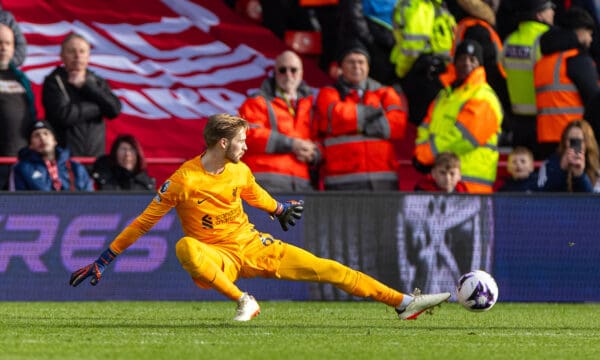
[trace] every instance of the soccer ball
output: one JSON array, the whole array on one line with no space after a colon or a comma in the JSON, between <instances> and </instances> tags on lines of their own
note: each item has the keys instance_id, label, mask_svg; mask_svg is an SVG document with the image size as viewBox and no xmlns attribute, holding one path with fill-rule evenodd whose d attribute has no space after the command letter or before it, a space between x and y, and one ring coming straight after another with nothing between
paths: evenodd
<instances>
[{"instance_id":1,"label":"soccer ball","mask_svg":"<svg viewBox=\"0 0 600 360\"><path fill-rule=\"evenodd\" d=\"M498 288L496 283L492 276L481 270L474 270L461 276L458 283L457 292L457 299L460 304L469 311L480 312L487 311L493 307L498 298Z\"/></svg>"}]
</instances>

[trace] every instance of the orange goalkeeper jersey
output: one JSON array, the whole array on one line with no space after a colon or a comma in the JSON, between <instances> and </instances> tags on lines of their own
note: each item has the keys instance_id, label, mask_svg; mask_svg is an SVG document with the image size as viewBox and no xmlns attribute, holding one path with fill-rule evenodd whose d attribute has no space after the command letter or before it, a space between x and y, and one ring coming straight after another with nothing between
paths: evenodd
<instances>
[{"instance_id":1,"label":"orange goalkeeper jersey","mask_svg":"<svg viewBox=\"0 0 600 360\"><path fill-rule=\"evenodd\" d=\"M185 235L208 244L217 244L235 251L240 249L256 235L243 208L242 199L252 206L270 213L275 211L277 203L264 189L257 184L248 166L242 162L236 164L228 163L221 174L213 174L206 171L201 163L201 155L186 162L177 170L170 177L161 187L156 196L143 212L115 238L109 247L118 254L123 251L149 230L166 214L174 207L177 212Z\"/></svg>"}]
</instances>

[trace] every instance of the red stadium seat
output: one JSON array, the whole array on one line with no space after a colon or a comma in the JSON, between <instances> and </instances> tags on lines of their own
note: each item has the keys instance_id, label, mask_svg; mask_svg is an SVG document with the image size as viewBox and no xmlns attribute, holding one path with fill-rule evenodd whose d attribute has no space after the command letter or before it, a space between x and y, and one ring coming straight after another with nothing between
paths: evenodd
<instances>
[{"instance_id":1,"label":"red stadium seat","mask_svg":"<svg viewBox=\"0 0 600 360\"><path fill-rule=\"evenodd\" d=\"M321 31L307 31L287 30L284 35L284 42L293 50L299 54L304 55L320 55L322 52Z\"/></svg>"},{"instance_id":2,"label":"red stadium seat","mask_svg":"<svg viewBox=\"0 0 600 360\"><path fill-rule=\"evenodd\" d=\"M262 24L262 8L259 0L237 0L235 6L235 11L239 14L252 21L258 24Z\"/></svg>"}]
</instances>

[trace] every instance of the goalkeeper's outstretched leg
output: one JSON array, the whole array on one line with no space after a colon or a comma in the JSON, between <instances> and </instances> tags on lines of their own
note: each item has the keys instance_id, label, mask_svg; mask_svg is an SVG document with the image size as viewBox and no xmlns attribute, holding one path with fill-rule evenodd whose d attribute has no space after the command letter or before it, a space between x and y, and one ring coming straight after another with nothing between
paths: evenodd
<instances>
[{"instance_id":1,"label":"goalkeeper's outstretched leg","mask_svg":"<svg viewBox=\"0 0 600 360\"><path fill-rule=\"evenodd\" d=\"M388 305L394 308L402 320L416 319L423 312L442 303L450 298L451 294L447 292L436 294L421 294L417 291L413 294L404 294L382 283L368 275L333 260L320 258L307 251L287 243L275 276L282 279L291 280L312 281L331 284L352 295L365 298L370 298Z\"/></svg>"}]
</instances>

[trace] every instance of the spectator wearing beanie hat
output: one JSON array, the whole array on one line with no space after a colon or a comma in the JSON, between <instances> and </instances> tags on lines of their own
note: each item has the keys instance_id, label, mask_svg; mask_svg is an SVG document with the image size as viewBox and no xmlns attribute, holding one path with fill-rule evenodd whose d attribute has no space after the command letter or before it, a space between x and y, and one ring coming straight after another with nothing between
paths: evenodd
<instances>
[{"instance_id":1,"label":"spectator wearing beanie hat","mask_svg":"<svg viewBox=\"0 0 600 360\"><path fill-rule=\"evenodd\" d=\"M595 29L593 36L593 40L589 50L591 55L595 62L597 72L600 74L600 32L596 30L600 29L600 0L553 0L555 3L556 19L558 23L567 11L573 7L578 7L584 9L593 18L595 25Z\"/></svg>"},{"instance_id":2,"label":"spectator wearing beanie hat","mask_svg":"<svg viewBox=\"0 0 600 360\"><path fill-rule=\"evenodd\" d=\"M459 44L456 50L454 58L454 64L456 65L457 61L461 56L466 55L469 57L474 58L474 60L477 60L476 66L483 66L484 57L483 54L483 50L481 46L477 41L471 40L465 40ZM461 78L461 80L465 80L464 79L468 73L466 73L464 77ZM471 59L471 63L475 64L474 63L473 59Z\"/></svg>"},{"instance_id":3,"label":"spectator wearing beanie hat","mask_svg":"<svg viewBox=\"0 0 600 360\"><path fill-rule=\"evenodd\" d=\"M462 41L468 39L477 41L482 48L483 61L479 63L485 68L486 78L489 85L493 88L500 100L505 113L509 113L510 107L510 103L506 81L506 74L501 62L501 54L503 50L503 43L495 28L496 22L496 15L499 5L499 0L457 0L457 2L466 15L459 20L456 29L453 50L454 55L457 48ZM510 141L507 138L505 142Z\"/></svg>"},{"instance_id":4,"label":"spectator wearing beanie hat","mask_svg":"<svg viewBox=\"0 0 600 360\"><path fill-rule=\"evenodd\" d=\"M534 150L534 155L539 159L545 158L555 152L563 131L570 122L582 119L586 111L590 111L598 100L600 89L598 85L598 74L593 60L588 51L592 41L592 36L595 26L594 20L589 13L581 8L573 7L557 20L559 26L548 31L540 37L541 58L536 64L534 70L534 83L536 91L537 119L537 134L538 148Z\"/></svg>"},{"instance_id":5,"label":"spectator wearing beanie hat","mask_svg":"<svg viewBox=\"0 0 600 360\"><path fill-rule=\"evenodd\" d=\"M9 189L13 191L25 190L42 191L93 191L93 183L84 166L70 159L69 151L58 146L54 131L48 122L39 120L34 123L29 134L29 145L19 150L18 161L14 167L9 180Z\"/></svg>"},{"instance_id":6,"label":"spectator wearing beanie hat","mask_svg":"<svg viewBox=\"0 0 600 360\"><path fill-rule=\"evenodd\" d=\"M339 52L341 72L336 84L321 89L316 100L317 135L324 145L323 185L326 190L353 190L386 191L399 189L398 168L394 147L390 140L401 139L405 133L408 108L403 96L390 86L385 86L369 77L369 52L361 45L350 45Z\"/></svg>"},{"instance_id":7,"label":"spectator wearing beanie hat","mask_svg":"<svg viewBox=\"0 0 600 360\"><path fill-rule=\"evenodd\" d=\"M464 40L456 49L454 63L449 65L447 71L440 78L445 87L431 104L424 120L418 128L413 161L415 169L428 174L438 154L447 151L455 153L460 159L462 177L469 193L491 193L496 176L497 165L499 156L497 148L503 117L502 107L497 96L486 80L485 71L481 64L483 56L481 46L474 40Z\"/></svg>"},{"instance_id":8,"label":"spectator wearing beanie hat","mask_svg":"<svg viewBox=\"0 0 600 360\"><path fill-rule=\"evenodd\" d=\"M370 65L371 60L370 55L367 49L361 45L359 44L352 44L342 49L341 50L338 55L338 63L341 67L341 65L345 57L350 54L361 54L365 56L367 60L367 64L368 62Z\"/></svg>"},{"instance_id":9,"label":"spectator wearing beanie hat","mask_svg":"<svg viewBox=\"0 0 600 360\"><path fill-rule=\"evenodd\" d=\"M347 47L349 42L359 42L368 50L371 57L370 77L386 85L392 85L395 79L395 67L390 61L390 54L395 42L393 31L393 15L397 0L345 0L338 3L338 23L336 35L337 39L336 45L338 50Z\"/></svg>"}]
</instances>

